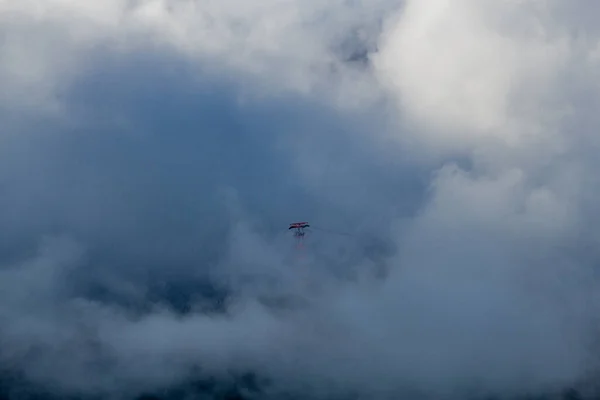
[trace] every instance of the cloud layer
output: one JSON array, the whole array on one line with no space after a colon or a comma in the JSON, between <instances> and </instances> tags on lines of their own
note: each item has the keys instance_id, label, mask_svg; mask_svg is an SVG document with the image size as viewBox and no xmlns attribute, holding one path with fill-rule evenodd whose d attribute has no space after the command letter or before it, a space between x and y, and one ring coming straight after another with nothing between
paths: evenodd
<instances>
[{"instance_id":1,"label":"cloud layer","mask_svg":"<svg viewBox=\"0 0 600 400\"><path fill-rule=\"evenodd\" d=\"M590 18L598 7L595 2L458 0L356 1L169 1L7 1L0 5L0 116L0 223L4 233L1 245L0 365L8 377L19 376L26 385L4 378L10 396L31 386L50 393L131 398L214 378L223 386L254 372L263 398L290 396L322 398L455 398L556 393L572 385L584 389L597 372L598 277L598 180L596 176L599 30ZM307 219L313 226L299 250L286 224Z\"/></svg>"}]
</instances>

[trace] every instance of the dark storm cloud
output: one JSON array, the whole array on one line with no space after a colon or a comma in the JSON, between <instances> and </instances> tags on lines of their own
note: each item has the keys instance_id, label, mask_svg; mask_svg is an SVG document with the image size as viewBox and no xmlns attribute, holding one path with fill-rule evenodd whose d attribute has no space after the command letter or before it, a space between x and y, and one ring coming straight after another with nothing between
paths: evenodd
<instances>
[{"instance_id":1,"label":"dark storm cloud","mask_svg":"<svg viewBox=\"0 0 600 400\"><path fill-rule=\"evenodd\" d=\"M167 310L132 325L120 321L121 313L153 313L153 307L166 306L185 313L223 300L238 293L265 294L263 286L283 301L291 292L306 296L297 279L304 273L288 262L293 242L286 225L295 219L307 219L325 230L311 233L308 250L316 249L315 278L335 272L347 276L352 265L370 258L379 261L391 250L386 229L394 215L407 212L410 203L398 210L407 191L418 189L419 182L407 174L404 180L384 169L391 160L373 158L376 148L358 134L364 128L351 122L357 119L292 96L238 103L236 82L200 79L181 61L142 54L120 58L107 55L66 92L65 103L71 111L70 119L32 126L4 139L2 184L5 194L0 215L6 232L3 248L4 283L13 289L4 293L6 322L19 331L40 318L27 334L6 336L8 347L15 349L9 359L35 381L95 390L118 379L139 389L150 387L158 374L162 385L185 379L187 361L177 361L178 347L186 343L202 351L215 352L210 341L226 333L230 324L255 336L277 323L263 311L245 312L222 326L198 315L180 329L176 316ZM260 353L260 345L244 334L219 339L225 347L212 356L219 358L241 346L243 352ZM40 242L47 236L72 241L73 248L62 246L63 240ZM89 335L104 335L94 353ZM181 366L168 375L169 360ZM135 351L135 343L147 343L142 350ZM167 341L165 350L152 340ZM40 349L26 358L32 346ZM18 300L28 297L28 307Z\"/></svg>"}]
</instances>

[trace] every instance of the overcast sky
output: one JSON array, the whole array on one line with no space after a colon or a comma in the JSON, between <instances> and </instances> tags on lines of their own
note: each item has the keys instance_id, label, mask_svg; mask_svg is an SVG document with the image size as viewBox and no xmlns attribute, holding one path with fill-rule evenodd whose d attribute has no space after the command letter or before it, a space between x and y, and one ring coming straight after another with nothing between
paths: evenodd
<instances>
[{"instance_id":1,"label":"overcast sky","mask_svg":"<svg viewBox=\"0 0 600 400\"><path fill-rule=\"evenodd\" d=\"M595 1L391 0L255 0L3 0L0 5L0 368L55 393L130 396L176 386L198 377L216 376L220 381L252 370L267 380L264 398L285 393L322 398L384 399L418 395L451 399L474 395L515 395L552 392L589 379L598 368L596 337L600 313L598 172L600 83L600 5ZM300 251L286 226L294 221L309 221L313 227Z\"/></svg>"}]
</instances>

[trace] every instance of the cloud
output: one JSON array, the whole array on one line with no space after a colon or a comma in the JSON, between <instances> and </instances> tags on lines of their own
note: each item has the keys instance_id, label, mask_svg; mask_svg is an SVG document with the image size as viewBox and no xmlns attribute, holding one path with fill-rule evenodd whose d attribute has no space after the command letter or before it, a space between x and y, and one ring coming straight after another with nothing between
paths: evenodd
<instances>
[{"instance_id":1,"label":"cloud","mask_svg":"<svg viewBox=\"0 0 600 400\"><path fill-rule=\"evenodd\" d=\"M433 0L421 2L408 1L404 9L392 18L381 40L381 51L375 58L376 68L381 79L390 89L400 105L403 117L425 128L421 133L428 147L464 151L494 139L500 145L522 146L546 140L557 141L561 138L556 129L564 118L572 112L571 101L583 92L572 92L574 80L592 81L597 45L597 32L584 39L573 33L578 24L564 15L573 15L593 6L574 5L566 6L554 1L524 2L461 1L453 3ZM589 32L583 28L583 36Z\"/></svg>"},{"instance_id":2,"label":"cloud","mask_svg":"<svg viewBox=\"0 0 600 400\"><path fill-rule=\"evenodd\" d=\"M5 236L0 248L2 369L23 376L25 384L59 394L130 396L187 386L212 377L225 385L252 372L267 381L258 385L264 398L280 396L386 398L402 396L454 398L554 393L587 380L596 369L594 337L598 316L596 171L598 30L589 18L596 3L409 0L400 5L384 0L369 2L260 1L249 4L230 1L85 1L5 1L0 8L3 42L0 46L0 112L7 121L0 130L0 222ZM286 224L307 219L313 226L303 252L295 248Z\"/></svg>"}]
</instances>

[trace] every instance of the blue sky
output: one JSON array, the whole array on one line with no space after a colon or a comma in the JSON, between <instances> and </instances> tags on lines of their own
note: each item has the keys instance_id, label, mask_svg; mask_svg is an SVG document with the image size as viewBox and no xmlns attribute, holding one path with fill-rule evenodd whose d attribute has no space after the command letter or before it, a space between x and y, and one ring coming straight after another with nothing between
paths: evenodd
<instances>
[{"instance_id":1,"label":"blue sky","mask_svg":"<svg viewBox=\"0 0 600 400\"><path fill-rule=\"evenodd\" d=\"M415 393L446 398L474 394L514 395L551 392L586 379L596 366L593 340L598 312L596 262L598 181L596 177L599 30L586 22L596 3L457 1L451 6L440 0L328 2L263 0L252 3L232 1L8 1L0 7L0 116L0 224L4 233L0 248L0 338L9 350L0 353L0 364L22 373L29 382L62 393L130 395L176 386L192 379L195 368L219 379L253 370L271 381L264 396L288 393L325 398L355 394L372 400ZM297 219L340 234L310 231L304 257L300 257L286 226ZM348 62L348 53L370 51L362 62Z\"/></svg>"}]
</instances>

